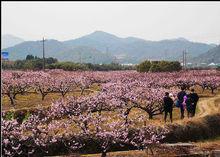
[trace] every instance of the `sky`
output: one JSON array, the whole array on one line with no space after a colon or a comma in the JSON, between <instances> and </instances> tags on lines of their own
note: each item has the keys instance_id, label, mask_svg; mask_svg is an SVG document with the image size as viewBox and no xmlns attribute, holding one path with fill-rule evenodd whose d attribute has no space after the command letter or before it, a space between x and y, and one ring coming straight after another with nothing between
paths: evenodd
<instances>
[{"instance_id":1,"label":"sky","mask_svg":"<svg viewBox=\"0 0 220 157\"><path fill-rule=\"evenodd\" d=\"M220 44L220 2L140 2L93 2L88 2L82 2L2 2L1 9L1 28L2 34L11 34L27 40L39 40L43 37L50 39L55 39L61 41L78 38L98 30L107 32L123 38L131 36L155 41L166 39L170 39L183 37L191 41Z\"/></svg>"}]
</instances>

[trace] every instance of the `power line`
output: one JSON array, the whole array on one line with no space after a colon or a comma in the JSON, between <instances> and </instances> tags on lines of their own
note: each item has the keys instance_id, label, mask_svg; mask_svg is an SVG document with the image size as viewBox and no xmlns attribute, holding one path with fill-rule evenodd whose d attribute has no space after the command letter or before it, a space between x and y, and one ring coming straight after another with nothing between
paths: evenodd
<instances>
[{"instance_id":1,"label":"power line","mask_svg":"<svg viewBox=\"0 0 220 157\"><path fill-rule=\"evenodd\" d=\"M182 65L184 70L184 50L183 52L182 56L183 54L182 59Z\"/></svg>"},{"instance_id":2,"label":"power line","mask_svg":"<svg viewBox=\"0 0 220 157\"><path fill-rule=\"evenodd\" d=\"M185 58L185 70L187 68L186 55L186 49L185 51L185 56L184 54Z\"/></svg>"}]
</instances>

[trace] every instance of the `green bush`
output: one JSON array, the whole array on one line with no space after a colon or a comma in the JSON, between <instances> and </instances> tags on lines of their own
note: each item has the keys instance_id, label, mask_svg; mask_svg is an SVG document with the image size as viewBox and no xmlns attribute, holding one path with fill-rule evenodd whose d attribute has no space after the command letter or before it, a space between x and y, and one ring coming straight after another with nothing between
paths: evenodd
<instances>
[{"instance_id":1,"label":"green bush","mask_svg":"<svg viewBox=\"0 0 220 157\"><path fill-rule=\"evenodd\" d=\"M149 61L147 60L143 62L136 66L136 70L139 72L167 72L178 71L182 69L182 68L179 62L175 61Z\"/></svg>"},{"instance_id":2,"label":"green bush","mask_svg":"<svg viewBox=\"0 0 220 157\"><path fill-rule=\"evenodd\" d=\"M98 64L84 63L83 64L71 62L56 62L58 63L51 64L46 67L49 69L61 69L69 71L84 70L102 71L117 70L133 70L135 69L131 66L127 66L119 64L114 63L108 64L100 64L102 65Z\"/></svg>"},{"instance_id":3,"label":"green bush","mask_svg":"<svg viewBox=\"0 0 220 157\"><path fill-rule=\"evenodd\" d=\"M62 69L68 71L84 70L88 70L89 68L84 64L75 63L71 62L56 62L58 63L54 63L47 66L46 68L51 69Z\"/></svg>"},{"instance_id":4,"label":"green bush","mask_svg":"<svg viewBox=\"0 0 220 157\"><path fill-rule=\"evenodd\" d=\"M6 120L13 120L14 119L14 115L15 115L14 111L9 111L5 113L4 118Z\"/></svg>"},{"instance_id":5,"label":"green bush","mask_svg":"<svg viewBox=\"0 0 220 157\"><path fill-rule=\"evenodd\" d=\"M148 72L150 70L151 66L151 62L147 60L141 63L142 64L137 65L137 71L142 72Z\"/></svg>"},{"instance_id":6,"label":"green bush","mask_svg":"<svg viewBox=\"0 0 220 157\"><path fill-rule=\"evenodd\" d=\"M15 69L28 70L39 70L43 69L43 59L36 56L35 57L32 55L28 55L27 54L26 59L22 60L10 61L4 61L2 64L2 68L5 69L10 69L17 70ZM55 58L49 57L50 58L45 58L45 65L46 67L51 64L57 63L59 61Z\"/></svg>"},{"instance_id":7,"label":"green bush","mask_svg":"<svg viewBox=\"0 0 220 157\"><path fill-rule=\"evenodd\" d=\"M159 61L153 61L152 63L151 61L151 66L149 70L151 72L159 72L164 71L163 67L161 66Z\"/></svg>"},{"instance_id":8,"label":"green bush","mask_svg":"<svg viewBox=\"0 0 220 157\"><path fill-rule=\"evenodd\" d=\"M83 71L87 70L100 71L119 70L135 70L135 68L133 66L123 65L117 63L105 64L101 64L81 63L76 63L68 61L69 62L57 62L59 61L55 58L49 57L50 58L45 58L45 68L48 69L62 69L68 71L72 71L83 70ZM32 55L27 55L26 59L24 60L19 60L7 62L3 62L2 67L4 69L12 69L17 70L15 69L28 70L39 70L43 69L43 59L36 56L35 57Z\"/></svg>"}]
</instances>

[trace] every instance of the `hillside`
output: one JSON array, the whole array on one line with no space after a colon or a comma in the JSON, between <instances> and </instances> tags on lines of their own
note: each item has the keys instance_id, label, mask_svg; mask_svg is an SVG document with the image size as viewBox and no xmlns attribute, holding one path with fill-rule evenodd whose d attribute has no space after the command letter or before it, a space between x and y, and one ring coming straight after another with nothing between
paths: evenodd
<instances>
[{"instance_id":1,"label":"hillside","mask_svg":"<svg viewBox=\"0 0 220 157\"><path fill-rule=\"evenodd\" d=\"M61 42L56 40L47 40L45 43L45 57L54 57L61 61L87 62L94 63L109 63L113 61L113 57L109 55L107 55L97 50L97 49L85 46L77 46L73 48L71 48L67 46ZM31 54L35 56L42 57L42 42L40 41L28 41L17 45L13 47L10 47L6 49L3 49L3 51L8 51L10 56L10 60L23 59L29 54Z\"/></svg>"},{"instance_id":2,"label":"hillside","mask_svg":"<svg viewBox=\"0 0 220 157\"><path fill-rule=\"evenodd\" d=\"M73 48L62 52L58 54L56 58L59 58L59 60L64 61L82 62L89 63L111 63L114 59L114 57L108 54L104 53L101 52L94 48L85 46L78 46Z\"/></svg>"},{"instance_id":3,"label":"hillside","mask_svg":"<svg viewBox=\"0 0 220 157\"><path fill-rule=\"evenodd\" d=\"M6 49L2 49L5 51L8 51L9 53L10 60L23 59L27 56L25 55L31 54L35 56L42 57L42 42L40 41L27 41L22 43ZM45 57L57 57L58 54L66 50L68 50L68 48L62 44L63 43L56 40L47 40L45 43L45 50L46 54Z\"/></svg>"},{"instance_id":4,"label":"hillside","mask_svg":"<svg viewBox=\"0 0 220 157\"><path fill-rule=\"evenodd\" d=\"M24 42L24 40L18 37L11 35L7 34L2 36L1 37L1 48L7 48L13 46L17 45L15 44L19 44L23 42Z\"/></svg>"},{"instance_id":5,"label":"hillside","mask_svg":"<svg viewBox=\"0 0 220 157\"><path fill-rule=\"evenodd\" d=\"M199 57L195 57L193 60L193 62L198 63L208 63L206 64L215 63L220 63L220 45L217 46L211 49L207 52L198 56Z\"/></svg>"},{"instance_id":6,"label":"hillside","mask_svg":"<svg viewBox=\"0 0 220 157\"><path fill-rule=\"evenodd\" d=\"M67 61L71 60L79 62L80 58L82 62L89 62L106 63L113 60L116 58L118 62L123 63L138 63L143 60L147 59L156 60L182 60L182 51L186 48L189 58L195 57L206 52L215 46L210 44L192 42L187 40L188 39L180 38L167 40L155 41L150 41L138 38L133 37L121 38L111 34L101 31L96 31L92 33L76 39L64 41L63 42L55 40L46 40L45 45L46 57L55 57L59 60ZM42 56L42 43L39 41L28 41L3 50L9 51L11 60L20 59L24 58L28 54ZM90 58L95 58L96 62L94 59L87 59Z\"/></svg>"},{"instance_id":7,"label":"hillside","mask_svg":"<svg viewBox=\"0 0 220 157\"><path fill-rule=\"evenodd\" d=\"M109 52L117 57L122 59L122 62L126 60L132 62L138 62L144 59L160 59L177 60L181 58L183 49L187 49L190 57L194 57L206 52L214 46L202 43L197 43L189 41L183 38L169 40L153 41L149 41L137 38L132 37L124 38L120 38L114 35L101 31L95 31L95 32L77 39L72 40L64 41L64 45L65 44L72 47L82 45L86 46L93 47L103 52Z\"/></svg>"}]
</instances>

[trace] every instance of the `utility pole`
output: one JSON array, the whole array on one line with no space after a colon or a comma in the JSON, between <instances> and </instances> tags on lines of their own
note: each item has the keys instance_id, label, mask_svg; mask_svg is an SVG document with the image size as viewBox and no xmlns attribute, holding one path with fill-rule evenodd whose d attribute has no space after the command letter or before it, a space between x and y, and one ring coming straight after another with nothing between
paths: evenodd
<instances>
[{"instance_id":1,"label":"utility pole","mask_svg":"<svg viewBox=\"0 0 220 157\"><path fill-rule=\"evenodd\" d=\"M183 52L183 65L185 71L185 49Z\"/></svg>"},{"instance_id":2,"label":"utility pole","mask_svg":"<svg viewBox=\"0 0 220 157\"><path fill-rule=\"evenodd\" d=\"M183 61L183 69L186 69L187 62L186 61L186 50L183 50L182 63Z\"/></svg>"},{"instance_id":3,"label":"utility pole","mask_svg":"<svg viewBox=\"0 0 220 157\"><path fill-rule=\"evenodd\" d=\"M44 37L43 38L42 42L43 46L43 69L45 72L45 51L44 42L46 41Z\"/></svg>"},{"instance_id":4,"label":"utility pole","mask_svg":"<svg viewBox=\"0 0 220 157\"><path fill-rule=\"evenodd\" d=\"M185 52L185 56L184 54L185 59L184 57L185 61L185 70L187 68L187 64L186 57L186 49Z\"/></svg>"}]
</instances>

